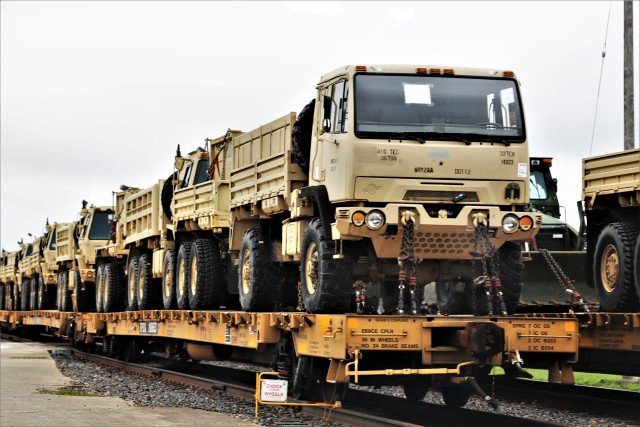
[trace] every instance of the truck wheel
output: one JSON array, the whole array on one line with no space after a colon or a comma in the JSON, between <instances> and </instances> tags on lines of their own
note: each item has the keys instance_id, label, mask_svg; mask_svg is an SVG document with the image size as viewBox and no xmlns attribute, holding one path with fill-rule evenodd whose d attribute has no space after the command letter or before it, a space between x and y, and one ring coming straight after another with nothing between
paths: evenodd
<instances>
[{"instance_id":1,"label":"truck wheel","mask_svg":"<svg viewBox=\"0 0 640 427\"><path fill-rule=\"evenodd\" d=\"M96 304L96 311L99 313L104 312L104 289L106 277L105 272L105 266L102 264L97 267L96 282L95 294Z\"/></svg>"},{"instance_id":2,"label":"truck wheel","mask_svg":"<svg viewBox=\"0 0 640 427\"><path fill-rule=\"evenodd\" d=\"M152 276L152 269L149 260L149 255L145 253L138 258L138 269L137 276L138 280L137 289L137 304L139 309L142 310L156 309L159 305L160 293L160 288L154 282Z\"/></svg>"},{"instance_id":3,"label":"truck wheel","mask_svg":"<svg viewBox=\"0 0 640 427\"><path fill-rule=\"evenodd\" d=\"M469 314L471 310L468 297L472 286L471 279L459 278L452 281L448 280L444 281L445 280L436 281L436 297L438 309L441 313L446 315L459 314Z\"/></svg>"},{"instance_id":4,"label":"truck wheel","mask_svg":"<svg viewBox=\"0 0 640 427\"><path fill-rule=\"evenodd\" d=\"M138 307L137 300L138 288L137 290L138 282L138 257L132 257L129 261L129 266L128 264L126 283L127 283L126 302L126 306L128 311L135 311Z\"/></svg>"},{"instance_id":5,"label":"truck wheel","mask_svg":"<svg viewBox=\"0 0 640 427\"><path fill-rule=\"evenodd\" d=\"M210 239L197 239L192 244L189 258L190 278L188 290L189 305L193 310L210 309L215 309L219 307L221 297L223 289L222 268L219 248L216 240Z\"/></svg>"},{"instance_id":6,"label":"truck wheel","mask_svg":"<svg viewBox=\"0 0 640 427\"><path fill-rule=\"evenodd\" d=\"M45 285L44 277L40 276L39 278L38 293L38 308L41 310L49 310L54 308L54 304L55 292L56 286L52 285Z\"/></svg>"},{"instance_id":7,"label":"truck wheel","mask_svg":"<svg viewBox=\"0 0 640 427\"><path fill-rule=\"evenodd\" d=\"M177 176L175 172L167 178L164 182L161 192L161 204L164 213L170 221L172 217L171 204L173 196L173 179Z\"/></svg>"},{"instance_id":8,"label":"truck wheel","mask_svg":"<svg viewBox=\"0 0 640 427\"><path fill-rule=\"evenodd\" d=\"M8 283L4 285L5 290L4 299L4 309L6 310L10 310L12 309L11 305L12 299L13 284L12 283Z\"/></svg>"},{"instance_id":9,"label":"truck wheel","mask_svg":"<svg viewBox=\"0 0 640 427\"><path fill-rule=\"evenodd\" d=\"M0 310L5 310L5 286L4 284L0 284Z\"/></svg>"},{"instance_id":10,"label":"truck wheel","mask_svg":"<svg viewBox=\"0 0 640 427\"><path fill-rule=\"evenodd\" d=\"M68 271L64 271L59 273L58 286L60 287L60 291L59 310L64 312L68 312L72 311L72 296L71 292L68 288Z\"/></svg>"},{"instance_id":11,"label":"truck wheel","mask_svg":"<svg viewBox=\"0 0 640 427\"><path fill-rule=\"evenodd\" d=\"M506 242L498 249L499 263L499 269L503 295L503 300L506 306L507 314L513 314L518 307L522 290L523 282L524 265L522 261L521 246L519 243L511 242ZM470 291L469 296L471 300L470 304L472 309L472 313L476 315L488 315L488 309L487 298L483 287L474 287L471 292L475 292L475 298ZM494 294L493 305L494 313L497 313L499 308L497 299Z\"/></svg>"},{"instance_id":12,"label":"truck wheel","mask_svg":"<svg viewBox=\"0 0 640 427\"><path fill-rule=\"evenodd\" d=\"M275 307L275 298L276 293L275 284L276 279L274 273L275 264L272 260L270 246L262 237L262 232L258 229L250 229L245 232L241 245L240 254L240 262L238 270L238 280L239 298L241 306L245 311L273 310Z\"/></svg>"},{"instance_id":13,"label":"truck wheel","mask_svg":"<svg viewBox=\"0 0 640 427\"><path fill-rule=\"evenodd\" d=\"M121 311L125 303L124 288L124 275L121 266L114 262L106 264L104 272L104 285L103 290L104 294L103 299L104 312L112 312Z\"/></svg>"},{"instance_id":14,"label":"truck wheel","mask_svg":"<svg viewBox=\"0 0 640 427\"><path fill-rule=\"evenodd\" d=\"M190 279L189 263L191 248L191 243L186 242L180 246L178 253L176 264L176 296L178 308L183 310L189 308L188 287L189 287Z\"/></svg>"},{"instance_id":15,"label":"truck wheel","mask_svg":"<svg viewBox=\"0 0 640 427\"><path fill-rule=\"evenodd\" d=\"M38 289L37 282L37 275L33 277L35 278L30 279L29 294L29 306L31 310L38 310L38 304L37 306L38 300L37 295Z\"/></svg>"},{"instance_id":16,"label":"truck wheel","mask_svg":"<svg viewBox=\"0 0 640 427\"><path fill-rule=\"evenodd\" d=\"M600 234L595 247L594 270L594 283L599 296L600 303L605 311L615 312L637 311L639 304L638 295L636 294L635 281L633 277L634 263L633 259L636 239L638 234L638 230L635 224L618 222L607 225Z\"/></svg>"},{"instance_id":17,"label":"truck wheel","mask_svg":"<svg viewBox=\"0 0 640 427\"><path fill-rule=\"evenodd\" d=\"M293 149L293 155L300 168L304 173L308 174L310 161L310 151L315 103L315 99L306 105L298 115L292 130L291 138Z\"/></svg>"},{"instance_id":18,"label":"truck wheel","mask_svg":"<svg viewBox=\"0 0 640 427\"><path fill-rule=\"evenodd\" d=\"M636 238L636 242L634 254L634 274L635 280L636 294L640 300L640 235Z\"/></svg>"},{"instance_id":19,"label":"truck wheel","mask_svg":"<svg viewBox=\"0 0 640 427\"><path fill-rule=\"evenodd\" d=\"M163 307L168 310L173 309L177 306L176 298L175 277L176 277L175 268L176 263L174 249L169 249L165 254L163 263L162 286Z\"/></svg>"},{"instance_id":20,"label":"truck wheel","mask_svg":"<svg viewBox=\"0 0 640 427\"><path fill-rule=\"evenodd\" d=\"M326 237L321 219L314 218L309 224L303 235L301 254L300 277L301 289L304 307L311 313L343 313L347 311L351 298L352 285L351 280L351 264L348 258L340 259L334 259L333 242Z\"/></svg>"},{"instance_id":21,"label":"truck wheel","mask_svg":"<svg viewBox=\"0 0 640 427\"><path fill-rule=\"evenodd\" d=\"M20 293L20 297L22 300L20 303L23 311L27 311L30 309L29 304L31 296L30 289L31 291L31 279L27 279L22 281L22 290Z\"/></svg>"},{"instance_id":22,"label":"truck wheel","mask_svg":"<svg viewBox=\"0 0 640 427\"><path fill-rule=\"evenodd\" d=\"M81 281L80 271L75 271L75 286L74 290L75 298L75 302L76 306L74 311L79 312L87 312L92 311L95 307L95 290L94 288L95 284L89 282L83 284Z\"/></svg>"}]
</instances>

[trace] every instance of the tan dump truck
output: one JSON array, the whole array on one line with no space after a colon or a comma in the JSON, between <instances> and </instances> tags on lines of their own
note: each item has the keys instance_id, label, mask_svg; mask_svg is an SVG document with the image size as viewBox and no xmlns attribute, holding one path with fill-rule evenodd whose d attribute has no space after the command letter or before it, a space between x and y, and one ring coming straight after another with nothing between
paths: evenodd
<instances>
[{"instance_id":1,"label":"tan dump truck","mask_svg":"<svg viewBox=\"0 0 640 427\"><path fill-rule=\"evenodd\" d=\"M107 244L111 235L111 218L114 209L110 206L97 207L93 205L87 208L87 202L83 201L82 209L79 214L79 220L68 224L60 224L56 229L56 237L57 291L57 309L63 311L76 311L85 312L95 309L95 297L96 263L97 248Z\"/></svg>"},{"instance_id":2,"label":"tan dump truck","mask_svg":"<svg viewBox=\"0 0 640 427\"><path fill-rule=\"evenodd\" d=\"M112 225L110 242L97 249L97 269L96 307L98 312L160 308L162 303L161 296L162 264L166 250L173 248L173 241L167 241L168 220L164 215L161 203L161 194L165 180L161 180L152 186L144 190L122 186L120 192L115 193L115 214L111 218Z\"/></svg>"},{"instance_id":3,"label":"tan dump truck","mask_svg":"<svg viewBox=\"0 0 640 427\"><path fill-rule=\"evenodd\" d=\"M526 211L529 201L529 163L526 133L518 82L511 71L413 66L361 65L343 67L323 76L317 87L317 97L297 115L293 112L249 132L230 131L224 136L210 141L209 149L194 154L207 163L203 181L193 184L200 165L191 158L176 157L173 200L162 204L170 207L175 248L166 258L177 289L179 307L214 308L220 295L237 292L243 310L270 310L300 303L308 312L418 312L421 308L420 286L436 281L439 309L444 312L509 313L516 307L523 283L520 242L532 240L539 227L541 215Z\"/></svg>"},{"instance_id":4,"label":"tan dump truck","mask_svg":"<svg viewBox=\"0 0 640 427\"><path fill-rule=\"evenodd\" d=\"M43 260L43 248L46 236L39 236L31 242L21 244L21 255L18 264L18 275L17 286L19 294L21 310L37 309L38 300L37 293L41 275L41 264Z\"/></svg>"},{"instance_id":5,"label":"tan dump truck","mask_svg":"<svg viewBox=\"0 0 640 427\"><path fill-rule=\"evenodd\" d=\"M616 312L636 312L640 307L640 240L638 236L640 229L640 148L583 159L583 187L582 196L587 222L587 265L589 284L596 289L602 307L605 311Z\"/></svg>"},{"instance_id":6,"label":"tan dump truck","mask_svg":"<svg viewBox=\"0 0 640 427\"><path fill-rule=\"evenodd\" d=\"M13 251L9 252L3 250L2 255L2 262L0 266L0 281L2 288L2 308L6 310L17 309L14 297L17 278L18 278L18 263L20 251Z\"/></svg>"}]
</instances>

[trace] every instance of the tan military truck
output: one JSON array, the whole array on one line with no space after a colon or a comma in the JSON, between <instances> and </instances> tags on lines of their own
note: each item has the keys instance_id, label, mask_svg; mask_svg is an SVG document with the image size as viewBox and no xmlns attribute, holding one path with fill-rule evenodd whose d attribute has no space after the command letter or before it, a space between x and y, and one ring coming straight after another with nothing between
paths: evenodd
<instances>
[{"instance_id":1,"label":"tan military truck","mask_svg":"<svg viewBox=\"0 0 640 427\"><path fill-rule=\"evenodd\" d=\"M57 309L64 311L75 311L86 312L95 309L95 297L96 263L97 248L107 244L111 236L111 218L113 214L113 207L109 206L98 207L94 206L87 207L87 202L83 201L82 208L79 214L79 220L68 224L60 224L56 229L56 237L57 291Z\"/></svg>"},{"instance_id":2,"label":"tan military truck","mask_svg":"<svg viewBox=\"0 0 640 427\"><path fill-rule=\"evenodd\" d=\"M112 224L110 241L106 245L97 248L96 262L98 266L97 274L96 303L98 313L125 310L141 310L162 308L161 296L162 264L166 251L173 247L173 241L167 241L167 226L168 220L164 215L161 203L161 195L165 180L159 180L156 184L144 190L123 186L120 192L115 193L115 214L111 217Z\"/></svg>"},{"instance_id":3,"label":"tan military truck","mask_svg":"<svg viewBox=\"0 0 640 427\"><path fill-rule=\"evenodd\" d=\"M640 229L640 148L588 158L583 159L582 181L583 185L582 198L586 215L587 251L587 264L589 284L596 289L602 307L605 311L616 312L636 312L640 307L640 240L638 236Z\"/></svg>"},{"instance_id":4,"label":"tan military truck","mask_svg":"<svg viewBox=\"0 0 640 427\"><path fill-rule=\"evenodd\" d=\"M20 305L22 310L37 309L38 298L37 295L39 283L41 275L41 263L43 260L43 247L46 237L40 236L30 242L21 244L21 254L18 263L18 276L17 285L21 300Z\"/></svg>"},{"instance_id":5,"label":"tan military truck","mask_svg":"<svg viewBox=\"0 0 640 427\"><path fill-rule=\"evenodd\" d=\"M297 115L293 112L251 131L217 138L202 155L216 160L207 177L211 184L183 185L184 199L178 195L182 177L174 179L172 230L177 254L174 263L178 293L186 290L206 307L215 299L219 289L237 289L244 310L272 310L299 298L307 312L365 311L415 313L420 309L419 286L436 280L441 312L507 313L515 308L521 291L523 270L519 242L531 240L539 228L541 216L526 210L529 200L529 165L526 132L518 82L512 71L418 66L361 65L344 67L323 76L317 87L317 97ZM198 199L210 198L209 215L195 215ZM180 155L176 160L178 174L185 172ZM198 185L208 188L204 195L197 192ZM228 191L230 216L224 208ZM235 266L238 272L233 284Z\"/></svg>"},{"instance_id":6,"label":"tan military truck","mask_svg":"<svg viewBox=\"0 0 640 427\"><path fill-rule=\"evenodd\" d=\"M17 309L16 303L19 303L19 299L14 299L14 295L18 276L18 263L20 251L6 251L2 250L2 262L0 266L0 282L2 289L2 308L6 310Z\"/></svg>"}]
</instances>

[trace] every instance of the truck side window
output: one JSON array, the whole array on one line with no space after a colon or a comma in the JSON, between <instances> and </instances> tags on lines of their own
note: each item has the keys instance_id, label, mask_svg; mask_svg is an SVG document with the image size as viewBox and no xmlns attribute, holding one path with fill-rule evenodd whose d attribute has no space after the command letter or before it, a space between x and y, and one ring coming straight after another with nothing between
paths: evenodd
<instances>
[{"instance_id":1,"label":"truck side window","mask_svg":"<svg viewBox=\"0 0 640 427\"><path fill-rule=\"evenodd\" d=\"M208 159L204 159L199 161L196 170L196 174L194 182L194 185L196 185L204 182L208 180L208 173L209 163Z\"/></svg>"},{"instance_id":2,"label":"truck side window","mask_svg":"<svg viewBox=\"0 0 640 427\"><path fill-rule=\"evenodd\" d=\"M346 81L342 81L326 88L324 94L326 99L331 99L330 129L329 130L330 133L344 133L347 129L347 109L348 89L348 85Z\"/></svg>"},{"instance_id":3,"label":"truck side window","mask_svg":"<svg viewBox=\"0 0 640 427\"><path fill-rule=\"evenodd\" d=\"M186 167L185 173L180 187L183 188L187 187L189 185L190 175L191 175L192 163L189 163Z\"/></svg>"}]
</instances>

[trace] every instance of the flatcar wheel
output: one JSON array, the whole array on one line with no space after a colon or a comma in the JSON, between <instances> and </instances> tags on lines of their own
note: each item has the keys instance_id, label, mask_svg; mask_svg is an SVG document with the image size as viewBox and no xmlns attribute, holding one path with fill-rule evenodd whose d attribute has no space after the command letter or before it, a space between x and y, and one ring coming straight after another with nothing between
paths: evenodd
<instances>
[{"instance_id":1,"label":"flatcar wheel","mask_svg":"<svg viewBox=\"0 0 640 427\"><path fill-rule=\"evenodd\" d=\"M468 401L472 393L472 390L466 387L443 387L441 390L443 399L446 406L454 408L460 408L464 406Z\"/></svg>"},{"instance_id":2,"label":"flatcar wheel","mask_svg":"<svg viewBox=\"0 0 640 427\"><path fill-rule=\"evenodd\" d=\"M413 402L419 402L423 400L427 394L430 388L431 383L430 381L430 377L421 375L419 376L411 376L403 380L401 384L405 395L406 399Z\"/></svg>"}]
</instances>

